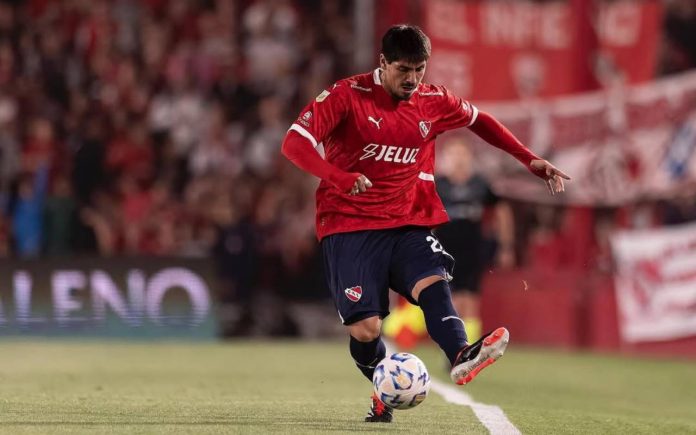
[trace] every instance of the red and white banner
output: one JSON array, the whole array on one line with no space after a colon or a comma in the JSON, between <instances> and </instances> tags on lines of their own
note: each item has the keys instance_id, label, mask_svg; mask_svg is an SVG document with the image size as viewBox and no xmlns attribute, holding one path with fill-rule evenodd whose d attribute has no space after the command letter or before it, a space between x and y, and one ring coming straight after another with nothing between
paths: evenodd
<instances>
[{"instance_id":1,"label":"red and white banner","mask_svg":"<svg viewBox=\"0 0 696 435\"><path fill-rule=\"evenodd\" d=\"M624 231L616 233L611 241L617 267L615 283L619 313L619 323L622 339L628 342L663 341L696 336L696 223L644 231Z\"/></svg>"},{"instance_id":2,"label":"red and white banner","mask_svg":"<svg viewBox=\"0 0 696 435\"><path fill-rule=\"evenodd\" d=\"M454 93L471 100L508 100L529 97L546 97L592 90L598 88L592 70L605 77L620 74L629 83L640 83L654 78L662 17L662 6L658 0L633 1L629 0L597 2L597 9L590 8L595 3L583 0L541 2L535 1L488 1L422 0L421 5L424 29L432 40L433 54L428 67L428 82L447 85Z\"/></svg>"},{"instance_id":3,"label":"red and white banner","mask_svg":"<svg viewBox=\"0 0 696 435\"><path fill-rule=\"evenodd\" d=\"M640 199L661 198L696 185L696 71L632 87L622 87L575 96L536 101L479 105L479 109L492 113L524 143L539 155L548 159L574 179L567 184L565 195L549 196L542 182L528 173L517 161L487 144L466 130L461 130L453 134L466 136L470 142L475 144L477 167L490 177L497 192L504 196L531 202L557 202L585 206L613 206L627 204Z\"/></svg>"}]
</instances>

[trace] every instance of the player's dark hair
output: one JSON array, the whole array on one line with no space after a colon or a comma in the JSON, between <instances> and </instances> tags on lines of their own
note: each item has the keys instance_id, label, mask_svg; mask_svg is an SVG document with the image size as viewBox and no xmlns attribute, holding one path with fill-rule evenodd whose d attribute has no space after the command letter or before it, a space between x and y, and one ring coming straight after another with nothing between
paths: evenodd
<instances>
[{"instance_id":1,"label":"player's dark hair","mask_svg":"<svg viewBox=\"0 0 696 435\"><path fill-rule=\"evenodd\" d=\"M418 63L429 59L431 52L431 46L430 39L418 26L406 24L399 24L389 28L382 38L382 47L381 52L389 63L398 60L402 60L411 63Z\"/></svg>"}]
</instances>

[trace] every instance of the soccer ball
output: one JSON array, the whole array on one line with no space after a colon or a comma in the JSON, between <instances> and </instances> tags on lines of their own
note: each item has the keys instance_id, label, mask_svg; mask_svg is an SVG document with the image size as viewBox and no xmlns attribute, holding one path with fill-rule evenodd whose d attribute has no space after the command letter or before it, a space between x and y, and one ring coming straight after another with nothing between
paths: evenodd
<instances>
[{"instance_id":1,"label":"soccer ball","mask_svg":"<svg viewBox=\"0 0 696 435\"><path fill-rule=\"evenodd\" d=\"M397 409L410 409L421 403L426 397L430 388L430 377L424 363L415 355L408 353L394 353L386 357L376 366L373 376L374 393L387 406Z\"/></svg>"}]
</instances>

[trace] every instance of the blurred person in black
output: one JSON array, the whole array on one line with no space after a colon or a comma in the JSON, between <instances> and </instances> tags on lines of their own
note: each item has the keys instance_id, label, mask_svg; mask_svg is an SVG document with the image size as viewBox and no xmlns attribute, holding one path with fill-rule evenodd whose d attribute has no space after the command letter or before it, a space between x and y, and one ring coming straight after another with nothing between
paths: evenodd
<instances>
[{"instance_id":1,"label":"blurred person in black","mask_svg":"<svg viewBox=\"0 0 696 435\"><path fill-rule=\"evenodd\" d=\"M245 336L251 334L255 326L253 306L253 293L259 258L257 228L251 217L254 189L253 182L239 182L234 193L226 192L224 185L214 187L217 191L212 195L202 197L208 205L206 214L213 227L201 229L205 232L214 231L211 235L214 239L211 248L218 276L223 287L221 301L224 306L239 305L239 316L225 322L222 332L224 336Z\"/></svg>"},{"instance_id":2,"label":"blurred person in black","mask_svg":"<svg viewBox=\"0 0 696 435\"><path fill-rule=\"evenodd\" d=\"M450 222L439 227L436 231L437 236L455 259L455 273L451 282L453 304L460 318L464 319L466 334L472 340L476 340L481 336L482 324L480 317L480 283L483 272L495 258L496 264L501 267L511 267L515 264L514 247L514 224L511 210L508 204L498 198L485 178L474 171L471 150L465 141L459 138L453 138L444 144L442 158L444 164L442 176L436 178L437 189L450 218ZM497 240L492 240L485 235L483 222L485 208L495 206L495 226L497 230Z\"/></svg>"},{"instance_id":3,"label":"blurred person in black","mask_svg":"<svg viewBox=\"0 0 696 435\"><path fill-rule=\"evenodd\" d=\"M43 213L43 225L45 233L43 242L44 246L44 253L50 255L63 255L72 253L74 245L74 234L78 223L77 209L78 205L76 200L68 177L64 174L58 174L50 185L49 190L49 194L45 201Z\"/></svg>"}]
</instances>

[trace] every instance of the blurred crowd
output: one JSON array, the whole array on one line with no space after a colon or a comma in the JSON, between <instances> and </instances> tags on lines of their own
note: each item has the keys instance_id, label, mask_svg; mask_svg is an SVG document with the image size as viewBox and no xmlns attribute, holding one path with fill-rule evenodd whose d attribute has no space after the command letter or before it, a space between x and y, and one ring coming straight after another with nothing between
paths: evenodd
<instances>
[{"instance_id":1,"label":"blurred crowd","mask_svg":"<svg viewBox=\"0 0 696 435\"><path fill-rule=\"evenodd\" d=\"M516 258L519 263L530 267L550 270L569 269L596 270L602 272L612 272L613 264L609 239L612 233L618 230L655 228L692 222L696 222L696 186L686 185L677 193L657 199L648 199L617 207L582 208L513 202L512 206L516 228ZM696 68L696 0L663 0L664 12L661 40L659 46L656 76L675 74Z\"/></svg>"},{"instance_id":2,"label":"blurred crowd","mask_svg":"<svg viewBox=\"0 0 696 435\"><path fill-rule=\"evenodd\" d=\"M237 290L263 286L306 296L324 294L314 234L314 189L317 183L280 158L279 147L287 128L302 105L339 77L357 73L353 64L353 2L337 0L62 0L0 1L0 257L27 257L76 254L206 256L213 252L220 271ZM672 73L696 66L696 3L670 0L668 6L661 72ZM554 222L555 213L533 212L539 234Z\"/></svg>"},{"instance_id":3,"label":"blurred crowd","mask_svg":"<svg viewBox=\"0 0 696 435\"><path fill-rule=\"evenodd\" d=\"M0 257L33 257L41 255L101 254L203 256L214 252L222 273L246 289L259 269L276 284L292 285L306 276L302 271L316 255L313 229L315 182L279 157L279 146L295 112L337 77L349 74L352 49L350 2L332 0L293 2L286 0L235 1L145 0L40 0L0 3Z\"/></svg>"}]
</instances>

